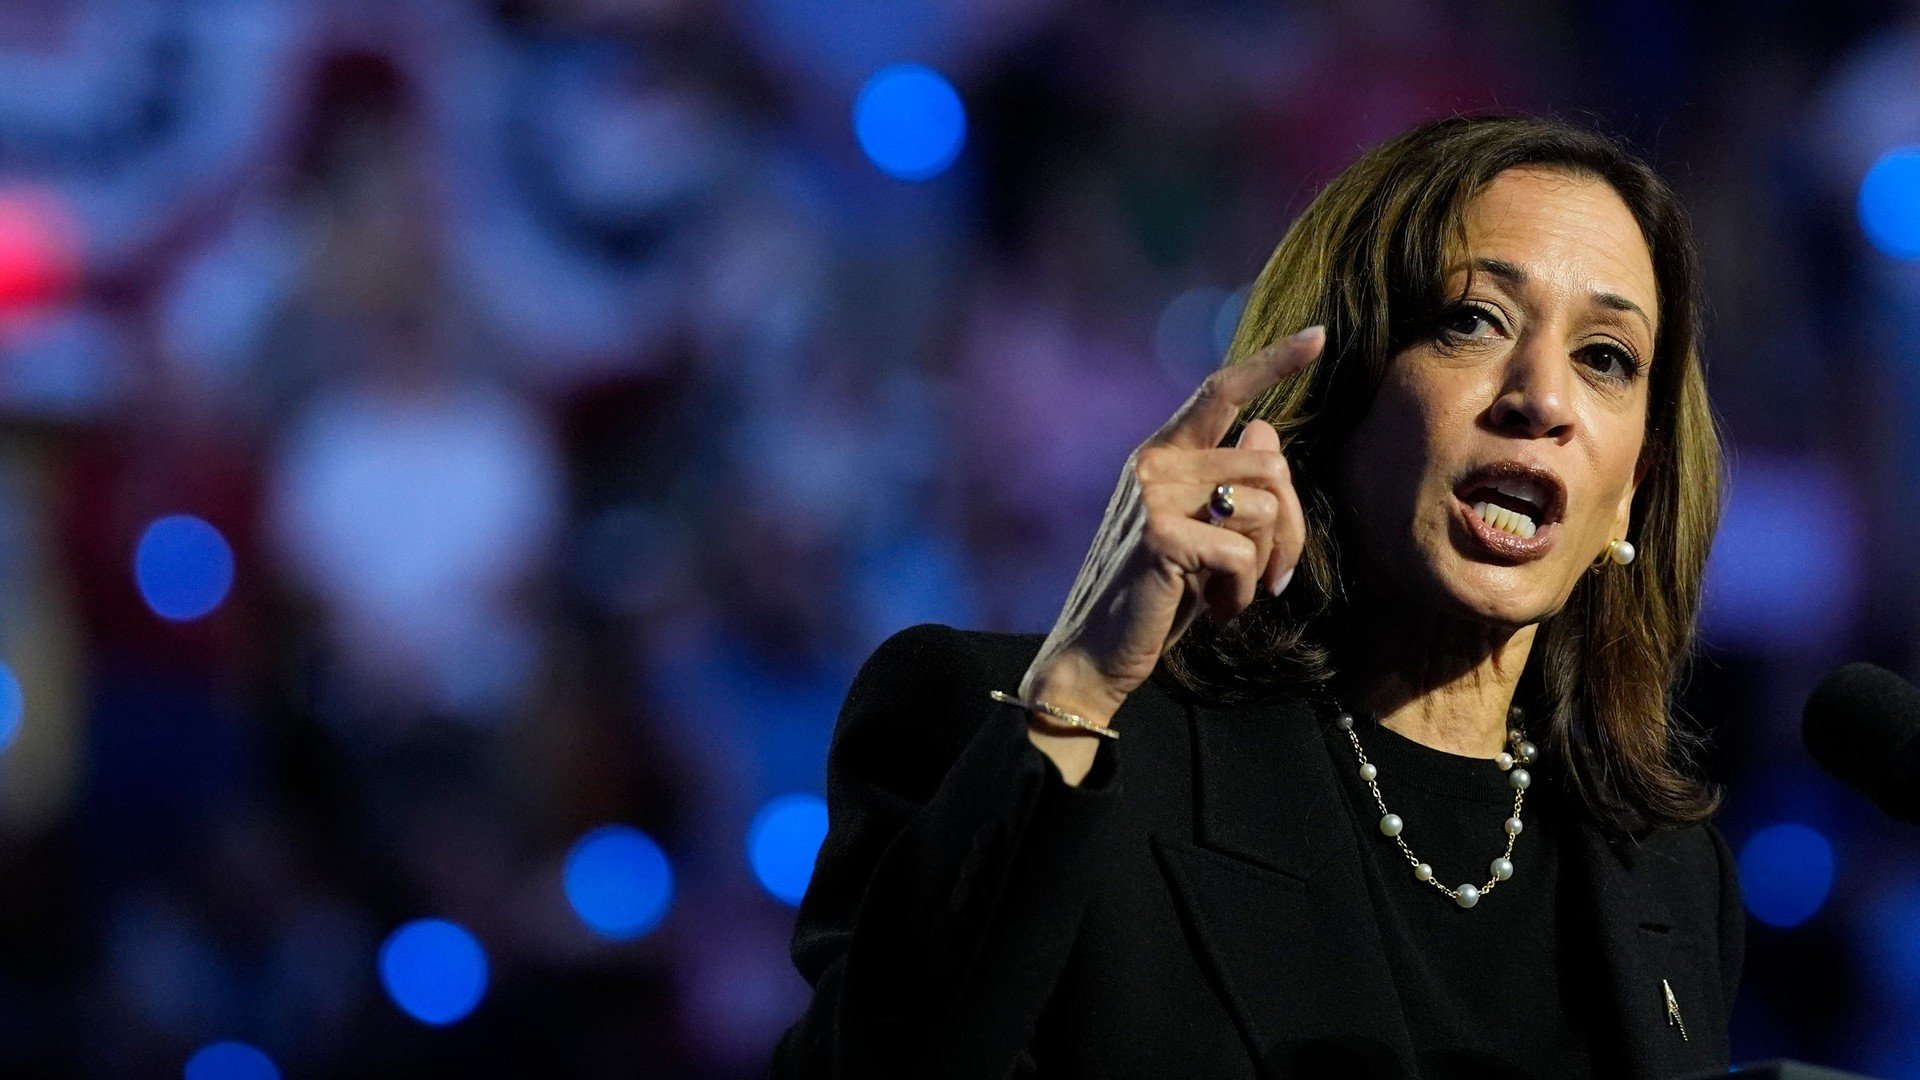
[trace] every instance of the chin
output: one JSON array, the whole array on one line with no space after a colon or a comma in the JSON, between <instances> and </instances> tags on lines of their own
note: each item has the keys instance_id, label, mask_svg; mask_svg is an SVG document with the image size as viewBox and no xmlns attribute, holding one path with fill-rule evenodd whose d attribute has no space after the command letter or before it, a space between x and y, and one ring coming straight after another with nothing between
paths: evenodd
<instances>
[{"instance_id":1,"label":"chin","mask_svg":"<svg viewBox=\"0 0 1920 1080\"><path fill-rule=\"evenodd\" d=\"M1564 590L1549 587L1539 566L1500 566L1477 563L1463 563L1436 574L1445 605L1461 617L1488 625L1516 630L1543 621L1559 610L1564 603Z\"/></svg>"}]
</instances>

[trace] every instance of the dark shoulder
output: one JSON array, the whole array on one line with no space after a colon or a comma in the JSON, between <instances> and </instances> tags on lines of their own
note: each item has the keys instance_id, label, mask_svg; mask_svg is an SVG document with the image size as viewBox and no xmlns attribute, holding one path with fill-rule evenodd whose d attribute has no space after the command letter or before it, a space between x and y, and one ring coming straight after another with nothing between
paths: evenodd
<instances>
[{"instance_id":1,"label":"dark shoulder","mask_svg":"<svg viewBox=\"0 0 1920 1080\"><path fill-rule=\"evenodd\" d=\"M1705 925L1723 922L1726 911L1740 907L1740 897L1734 856L1719 829L1709 821L1689 825L1656 829L1627 841L1618 841L1632 869L1672 903L1684 909L1675 913Z\"/></svg>"},{"instance_id":2,"label":"dark shoulder","mask_svg":"<svg viewBox=\"0 0 1920 1080\"><path fill-rule=\"evenodd\" d=\"M834 736L829 767L845 770L884 768L900 779L906 793L929 791L991 717L1007 715L988 695L993 689L1015 694L1045 635L966 630L938 624L920 624L900 631L883 641L863 664L848 693ZM1128 699L1135 710L1163 709L1184 695L1162 667Z\"/></svg>"},{"instance_id":3,"label":"dark shoulder","mask_svg":"<svg viewBox=\"0 0 1920 1080\"><path fill-rule=\"evenodd\" d=\"M1727 845L1716 827L1709 821L1693 824L1652 829L1627 842L1634 848L1635 859L1651 859L1672 868L1694 871L1716 871Z\"/></svg>"},{"instance_id":4,"label":"dark shoulder","mask_svg":"<svg viewBox=\"0 0 1920 1080\"><path fill-rule=\"evenodd\" d=\"M1040 635L964 630L938 624L920 624L897 632L881 643L862 665L849 690L833 738L829 768L858 771L881 768L893 776L904 794L931 790L982 725L1000 708L987 695L994 689L1013 694L1044 638Z\"/></svg>"},{"instance_id":5,"label":"dark shoulder","mask_svg":"<svg viewBox=\"0 0 1920 1080\"><path fill-rule=\"evenodd\" d=\"M863 664L849 693L849 705L897 699L915 694L950 694L976 690L982 695L992 688L1014 694L1046 637L1038 633L1013 633L962 629L926 622L900 630L883 641ZM1136 694L1186 701L1194 696L1162 664ZM1279 687L1261 699L1263 704L1282 704L1305 697Z\"/></svg>"},{"instance_id":6,"label":"dark shoulder","mask_svg":"<svg viewBox=\"0 0 1920 1080\"><path fill-rule=\"evenodd\" d=\"M1013 693L1044 639L1042 635L966 630L929 622L899 630L880 644L864 663L849 692L849 704L871 696L890 700L909 695L959 691L977 688L983 696L991 688Z\"/></svg>"}]
</instances>

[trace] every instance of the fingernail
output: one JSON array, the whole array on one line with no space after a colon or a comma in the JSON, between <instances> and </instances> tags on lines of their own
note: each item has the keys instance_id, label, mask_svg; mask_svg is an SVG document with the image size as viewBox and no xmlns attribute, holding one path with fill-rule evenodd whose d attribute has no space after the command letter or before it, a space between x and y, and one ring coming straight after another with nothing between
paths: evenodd
<instances>
[{"instance_id":1,"label":"fingernail","mask_svg":"<svg viewBox=\"0 0 1920 1080\"><path fill-rule=\"evenodd\" d=\"M1297 566L1285 572L1275 583L1271 591L1273 596L1277 597L1282 594L1294 576Z\"/></svg>"},{"instance_id":2,"label":"fingernail","mask_svg":"<svg viewBox=\"0 0 1920 1080\"><path fill-rule=\"evenodd\" d=\"M1319 336L1324 335L1325 329L1324 325L1316 324L1305 328L1290 337L1289 342L1303 344Z\"/></svg>"}]
</instances>

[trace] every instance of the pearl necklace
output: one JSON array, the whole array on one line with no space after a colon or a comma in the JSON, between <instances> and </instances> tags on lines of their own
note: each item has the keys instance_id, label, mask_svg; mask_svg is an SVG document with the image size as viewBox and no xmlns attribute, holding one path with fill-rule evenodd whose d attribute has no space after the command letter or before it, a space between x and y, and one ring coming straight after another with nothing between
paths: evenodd
<instances>
[{"instance_id":1,"label":"pearl necklace","mask_svg":"<svg viewBox=\"0 0 1920 1080\"><path fill-rule=\"evenodd\" d=\"M1506 772L1515 795L1512 815L1503 823L1507 839L1503 853L1489 864L1490 878L1482 887L1468 882L1451 888L1435 879L1432 867L1418 858L1401 836L1404 824L1399 816L1388 811L1377 782L1378 770L1367 758L1356 734L1354 716L1342 710L1335 718L1335 724L1348 738L1360 763L1357 774L1368 786L1381 814L1379 828L1382 834L1393 840L1412 867L1415 880L1431 885L1465 910L1474 907L1482 896L1513 875L1514 869L1512 858L1515 842L1523 827L1521 815L1525 791L1532 781L1529 771L1519 765L1535 763L1538 751L1517 726L1509 730L1507 739L1512 752L1502 751L1494 760L1498 768ZM1522 712L1515 706L1510 712L1510 722L1518 725Z\"/></svg>"}]
</instances>

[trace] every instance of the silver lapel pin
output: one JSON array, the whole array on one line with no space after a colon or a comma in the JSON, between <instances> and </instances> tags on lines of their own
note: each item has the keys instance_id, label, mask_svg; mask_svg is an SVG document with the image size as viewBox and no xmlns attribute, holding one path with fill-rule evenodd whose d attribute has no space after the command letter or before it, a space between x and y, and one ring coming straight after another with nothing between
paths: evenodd
<instances>
[{"instance_id":1,"label":"silver lapel pin","mask_svg":"<svg viewBox=\"0 0 1920 1080\"><path fill-rule=\"evenodd\" d=\"M1662 984L1665 1000L1667 1020L1670 1026L1677 1027L1684 1041L1690 1041L1679 1007L1676 997L1668 981L1663 977Z\"/></svg>"}]
</instances>

